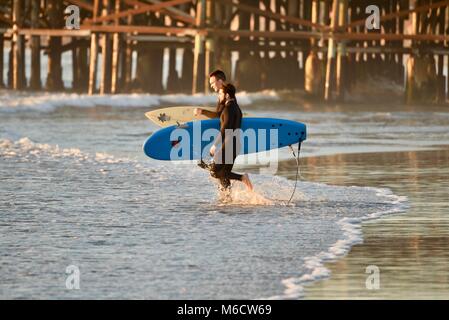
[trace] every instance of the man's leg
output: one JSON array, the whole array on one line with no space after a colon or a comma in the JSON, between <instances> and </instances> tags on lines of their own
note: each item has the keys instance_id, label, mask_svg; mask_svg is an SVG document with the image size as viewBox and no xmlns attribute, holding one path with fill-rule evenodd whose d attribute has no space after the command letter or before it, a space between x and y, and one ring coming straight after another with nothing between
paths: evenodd
<instances>
[{"instance_id":1,"label":"man's leg","mask_svg":"<svg viewBox=\"0 0 449 320\"><path fill-rule=\"evenodd\" d=\"M223 179L219 179L222 192L223 191L230 190L231 184L230 180L225 178Z\"/></svg>"},{"instance_id":2,"label":"man's leg","mask_svg":"<svg viewBox=\"0 0 449 320\"><path fill-rule=\"evenodd\" d=\"M220 199L221 201L227 203L232 202L231 188L231 184L229 179L220 179L220 185L219 189Z\"/></svg>"},{"instance_id":3,"label":"man's leg","mask_svg":"<svg viewBox=\"0 0 449 320\"><path fill-rule=\"evenodd\" d=\"M242 182L243 183L244 183L248 190L252 191L253 190L253 186L249 178L248 174L245 174L243 175L232 172L233 164L226 164L224 170L224 176L231 180L237 180Z\"/></svg>"},{"instance_id":4,"label":"man's leg","mask_svg":"<svg viewBox=\"0 0 449 320\"><path fill-rule=\"evenodd\" d=\"M253 190L253 186L249 178L249 175L245 173L242 177L241 181L245 184L247 188L251 191Z\"/></svg>"},{"instance_id":5,"label":"man's leg","mask_svg":"<svg viewBox=\"0 0 449 320\"><path fill-rule=\"evenodd\" d=\"M233 164L225 164L223 170L223 175L230 180L236 180L241 181L243 176L240 174L239 174L232 172Z\"/></svg>"},{"instance_id":6,"label":"man's leg","mask_svg":"<svg viewBox=\"0 0 449 320\"><path fill-rule=\"evenodd\" d=\"M217 164L213 163L211 166L211 175L221 181L225 181L226 182L222 183L222 187L225 184L230 186L230 180L237 180L243 182L249 190L253 190L253 187L248 175L247 174L243 175L232 172L233 164Z\"/></svg>"},{"instance_id":7,"label":"man's leg","mask_svg":"<svg viewBox=\"0 0 449 320\"><path fill-rule=\"evenodd\" d=\"M199 160L201 161L198 161L197 165L201 168L207 170L211 170L211 166L213 165L207 163L203 161L203 159Z\"/></svg>"}]
</instances>

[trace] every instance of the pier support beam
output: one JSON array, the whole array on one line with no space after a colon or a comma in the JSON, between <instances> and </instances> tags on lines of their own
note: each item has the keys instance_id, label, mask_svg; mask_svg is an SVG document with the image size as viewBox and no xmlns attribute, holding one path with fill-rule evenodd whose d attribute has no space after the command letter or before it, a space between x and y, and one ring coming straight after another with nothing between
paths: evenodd
<instances>
[{"instance_id":1,"label":"pier support beam","mask_svg":"<svg viewBox=\"0 0 449 320\"><path fill-rule=\"evenodd\" d=\"M323 76L322 78L323 70L323 64L315 51L316 49L312 48L310 53L307 58L305 62L305 75L304 88L307 93L315 98L322 98L323 92Z\"/></svg>"},{"instance_id":2,"label":"pier support beam","mask_svg":"<svg viewBox=\"0 0 449 320\"><path fill-rule=\"evenodd\" d=\"M125 43L125 48L124 53L121 60L121 87L126 91L130 90L132 83L132 69L133 63L132 59L133 51L133 41L128 38ZM133 16L129 15L127 18L127 24L132 26L133 22ZM131 34L126 32L125 37L129 37Z\"/></svg>"},{"instance_id":3,"label":"pier support beam","mask_svg":"<svg viewBox=\"0 0 449 320\"><path fill-rule=\"evenodd\" d=\"M74 45L72 49L71 48L72 60L72 89L76 91L78 89L79 85L79 74L78 70L79 70L77 54L77 50L76 45L77 41L76 38L72 38L72 40L71 40Z\"/></svg>"},{"instance_id":4,"label":"pier support beam","mask_svg":"<svg viewBox=\"0 0 449 320\"><path fill-rule=\"evenodd\" d=\"M444 75L444 63L445 55L439 55L438 58L438 103L444 103L446 99L446 80L447 76ZM446 7L440 7L438 15L438 34L444 35L445 31L445 23L446 11ZM444 42L442 41L438 43L442 46L444 46Z\"/></svg>"},{"instance_id":5,"label":"pier support beam","mask_svg":"<svg viewBox=\"0 0 449 320\"><path fill-rule=\"evenodd\" d=\"M100 90L100 94L110 93L111 85L111 45L108 33L103 33L100 37L102 59L101 70ZM102 16L107 16L109 12L109 0L102 0ZM103 22L103 26L107 24L107 22Z\"/></svg>"},{"instance_id":6,"label":"pier support beam","mask_svg":"<svg viewBox=\"0 0 449 320\"><path fill-rule=\"evenodd\" d=\"M336 92L337 90L336 99L339 101L343 101L345 97L346 83L346 74L345 74L347 62L346 42L341 40L338 44L337 60L336 69ZM343 26L347 24L348 4L347 0L339 0L338 26Z\"/></svg>"},{"instance_id":7,"label":"pier support beam","mask_svg":"<svg viewBox=\"0 0 449 320\"><path fill-rule=\"evenodd\" d=\"M192 91L193 67L192 69L193 61L193 50L189 47L183 49L182 64L182 69L180 83L180 91L186 93L191 93ZM180 9L187 14L191 15L192 7L192 3L188 3L180 5Z\"/></svg>"},{"instance_id":8,"label":"pier support beam","mask_svg":"<svg viewBox=\"0 0 449 320\"><path fill-rule=\"evenodd\" d=\"M201 75L204 74L204 41L203 36L197 33L195 36L194 48L193 71L192 94L195 94L199 92L200 84L202 79ZM196 13L196 26L200 28L204 26L205 16L205 8L206 0L200 0L197 2Z\"/></svg>"},{"instance_id":9,"label":"pier support beam","mask_svg":"<svg viewBox=\"0 0 449 320\"><path fill-rule=\"evenodd\" d=\"M205 41L205 54L204 75L204 91L206 94L209 90L209 85L210 87L208 75L212 69L215 65L214 58L214 51L215 51L214 47L214 43L213 39L209 38ZM228 77L230 76L229 74Z\"/></svg>"},{"instance_id":10,"label":"pier support beam","mask_svg":"<svg viewBox=\"0 0 449 320\"><path fill-rule=\"evenodd\" d=\"M176 69L177 51L178 50L174 47L170 47L169 50L169 59L168 74L167 85L166 90L169 92L179 92L180 90L180 79L178 73ZM172 21L172 26L175 27L175 23L176 22Z\"/></svg>"},{"instance_id":11,"label":"pier support beam","mask_svg":"<svg viewBox=\"0 0 449 320\"><path fill-rule=\"evenodd\" d=\"M239 40L246 45L239 49L239 57L235 69L235 81L240 90L252 91L256 91L260 90L263 76L261 59L258 51L253 49L257 46L257 37ZM282 65L279 63L281 60L280 52L277 52L275 59L267 59L267 67L271 72L272 76L267 79L269 84L273 86L280 81L279 74L283 73L281 69ZM249 12L241 12L238 14L239 28L245 30L251 30L252 26L252 21L251 17L253 16L253 20L256 15ZM246 6L256 8L255 1L249 0L243 0L239 2ZM282 80L288 76L284 73ZM279 8L279 1L275 7ZM253 71L259 69L258 73Z\"/></svg>"},{"instance_id":12,"label":"pier support beam","mask_svg":"<svg viewBox=\"0 0 449 320\"><path fill-rule=\"evenodd\" d=\"M162 83L163 79L163 70L164 48L160 46L153 46L151 43L143 42L137 46L137 54L135 86L135 89L148 93L152 93L159 94L163 93L164 88ZM164 18L152 13L150 15L150 22L152 26L163 26Z\"/></svg>"},{"instance_id":13,"label":"pier support beam","mask_svg":"<svg viewBox=\"0 0 449 320\"><path fill-rule=\"evenodd\" d=\"M89 68L89 85L88 94L91 95L95 93L96 89L96 73L97 69L98 51L98 38L97 40L98 35L94 32L91 36L90 52L89 55L90 53L89 61L90 59Z\"/></svg>"},{"instance_id":14,"label":"pier support beam","mask_svg":"<svg viewBox=\"0 0 449 320\"><path fill-rule=\"evenodd\" d=\"M49 41L48 68L48 72L46 86L48 90L53 91L62 90L64 86L62 78L61 51L62 43L62 38L59 36L52 36ZM48 10L49 20L50 26L55 29L62 29L64 25L64 18L62 2L57 0L49 0L47 4L46 10Z\"/></svg>"},{"instance_id":15,"label":"pier support beam","mask_svg":"<svg viewBox=\"0 0 449 320\"><path fill-rule=\"evenodd\" d=\"M0 33L0 88L3 88L4 86L4 78L3 74L4 70L3 66L4 56L4 34L2 33Z\"/></svg>"},{"instance_id":16,"label":"pier support beam","mask_svg":"<svg viewBox=\"0 0 449 320\"><path fill-rule=\"evenodd\" d=\"M205 40L204 45L205 52L204 53L205 57L204 78L204 91L205 93L209 92L209 85L210 87L208 75L212 70L213 67L214 69L216 64L215 53L215 42L213 37L208 36ZM213 19L214 19L214 5L212 0L206 0L205 5L206 5L205 12L205 25L214 28L215 26ZM227 76L230 77L230 75Z\"/></svg>"},{"instance_id":17,"label":"pier support beam","mask_svg":"<svg viewBox=\"0 0 449 320\"><path fill-rule=\"evenodd\" d=\"M319 19L320 1L318 0L312 0L311 17L312 24L313 23L317 24ZM313 49L314 48L318 46L318 40L315 38L311 38L310 41L310 45Z\"/></svg>"},{"instance_id":18,"label":"pier support beam","mask_svg":"<svg viewBox=\"0 0 449 320\"><path fill-rule=\"evenodd\" d=\"M91 95L95 93L96 87L96 73L97 69L98 47L98 37L97 33L92 33L91 36L90 51L89 56L90 54L89 61L90 59L89 68L89 83L88 94ZM95 24L99 8L99 0L94 0L93 15L93 23Z\"/></svg>"},{"instance_id":19,"label":"pier support beam","mask_svg":"<svg viewBox=\"0 0 449 320\"><path fill-rule=\"evenodd\" d=\"M317 53L318 49L318 41L313 37L310 41L311 50L304 63L304 88L307 93L315 98L322 98L323 94L323 61L319 58ZM311 19L312 23L318 23L319 19L319 14L320 0L313 0L312 4L311 13Z\"/></svg>"},{"instance_id":20,"label":"pier support beam","mask_svg":"<svg viewBox=\"0 0 449 320\"><path fill-rule=\"evenodd\" d=\"M113 37L112 58L112 66L111 89L111 94L112 92L114 94L118 92L118 88L119 68L119 57L120 47L119 49L120 41L120 37L119 33L114 33ZM120 12L120 0L115 0L115 12L116 14ZM119 25L119 19L115 19L115 25Z\"/></svg>"},{"instance_id":21,"label":"pier support beam","mask_svg":"<svg viewBox=\"0 0 449 320\"><path fill-rule=\"evenodd\" d=\"M326 69L325 88L324 99L328 102L331 98L332 82L332 67L334 63L335 57L335 41L332 36L328 41L329 42L328 46L327 61ZM339 0L333 0L332 6L331 29L335 31L338 21L338 4Z\"/></svg>"},{"instance_id":22,"label":"pier support beam","mask_svg":"<svg viewBox=\"0 0 449 320\"><path fill-rule=\"evenodd\" d=\"M182 62L183 66L182 65L181 90L184 92L190 93L193 91L192 88L193 71L192 64L193 66L194 57L193 52L189 47L184 50Z\"/></svg>"},{"instance_id":23,"label":"pier support beam","mask_svg":"<svg viewBox=\"0 0 449 320\"><path fill-rule=\"evenodd\" d=\"M179 92L179 78L178 73L176 69L176 58L177 54L176 48L170 48L169 51L169 69L168 73L167 86L166 88L168 92Z\"/></svg>"},{"instance_id":24,"label":"pier support beam","mask_svg":"<svg viewBox=\"0 0 449 320\"><path fill-rule=\"evenodd\" d=\"M14 44L12 40L10 43L10 49L8 55L8 62L7 81L7 87L9 88L13 88L13 75L14 57Z\"/></svg>"},{"instance_id":25,"label":"pier support beam","mask_svg":"<svg viewBox=\"0 0 449 320\"><path fill-rule=\"evenodd\" d=\"M75 90L81 92L87 92L89 85L89 76L88 53L88 47L84 40L82 45L78 45L76 49L76 60L77 68L76 73L77 85Z\"/></svg>"},{"instance_id":26,"label":"pier support beam","mask_svg":"<svg viewBox=\"0 0 449 320\"><path fill-rule=\"evenodd\" d=\"M23 72L24 64L23 66L24 48L23 44L24 40L24 36L19 35L18 31L21 26L21 22L23 18L22 14L23 6L23 0L17 0L13 2L13 15L12 13L13 21L12 48L12 88L16 90L23 89L24 85L22 76Z\"/></svg>"},{"instance_id":27,"label":"pier support beam","mask_svg":"<svg viewBox=\"0 0 449 320\"><path fill-rule=\"evenodd\" d=\"M212 51L212 58L213 62L211 66L208 70L206 68L206 73L209 73L214 70L217 69L224 71L228 78L228 82L232 80L232 63L231 52L230 48L227 43L227 39L216 35L212 35L210 44ZM229 6L224 6L219 3L215 1L211 1L213 7L209 21L210 26L214 28L223 29L228 28L227 23L231 20L232 8ZM254 29L258 31L258 19L255 19ZM207 78L207 84L209 89L208 76Z\"/></svg>"},{"instance_id":28,"label":"pier support beam","mask_svg":"<svg viewBox=\"0 0 449 320\"><path fill-rule=\"evenodd\" d=\"M30 44L31 50L31 65L30 88L33 90L41 90L41 75L40 42L40 36L31 36ZM39 21L40 1L31 1L31 28L39 28Z\"/></svg>"}]
</instances>

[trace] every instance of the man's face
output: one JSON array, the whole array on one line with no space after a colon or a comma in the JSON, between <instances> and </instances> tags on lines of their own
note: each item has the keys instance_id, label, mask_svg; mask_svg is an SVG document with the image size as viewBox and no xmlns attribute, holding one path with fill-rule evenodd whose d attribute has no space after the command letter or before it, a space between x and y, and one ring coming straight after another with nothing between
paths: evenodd
<instances>
[{"instance_id":1,"label":"man's face","mask_svg":"<svg viewBox=\"0 0 449 320\"><path fill-rule=\"evenodd\" d=\"M211 76L209 80L210 86L215 92L218 92L222 87L223 82L222 81L221 79L217 79L215 76Z\"/></svg>"}]
</instances>

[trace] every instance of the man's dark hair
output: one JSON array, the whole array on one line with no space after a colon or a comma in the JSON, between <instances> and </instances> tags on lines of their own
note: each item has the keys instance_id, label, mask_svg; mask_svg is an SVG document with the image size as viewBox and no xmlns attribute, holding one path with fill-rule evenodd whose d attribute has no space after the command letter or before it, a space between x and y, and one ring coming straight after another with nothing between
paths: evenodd
<instances>
[{"instance_id":1,"label":"man's dark hair","mask_svg":"<svg viewBox=\"0 0 449 320\"><path fill-rule=\"evenodd\" d=\"M221 79L222 81L226 81L226 76L224 72L220 70L216 69L218 70L216 70L209 74L209 78L214 77L217 79Z\"/></svg>"},{"instance_id":2,"label":"man's dark hair","mask_svg":"<svg viewBox=\"0 0 449 320\"><path fill-rule=\"evenodd\" d=\"M229 94L230 98L235 98L236 90L235 86L231 84L226 84L224 85L223 86L223 91L225 95L228 94Z\"/></svg>"}]
</instances>

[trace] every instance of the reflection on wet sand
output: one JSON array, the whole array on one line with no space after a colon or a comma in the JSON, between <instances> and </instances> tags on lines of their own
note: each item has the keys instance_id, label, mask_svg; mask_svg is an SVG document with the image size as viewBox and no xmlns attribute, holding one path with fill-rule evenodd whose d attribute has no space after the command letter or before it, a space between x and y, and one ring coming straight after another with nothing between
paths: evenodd
<instances>
[{"instance_id":1,"label":"reflection on wet sand","mask_svg":"<svg viewBox=\"0 0 449 320\"><path fill-rule=\"evenodd\" d=\"M346 257L334 263L326 264L332 273L330 278L306 287L305 294L308 299L435 299L449 299L449 204L448 200L449 188L449 147L440 150L408 152L346 154L302 159L302 179L309 181L324 182L329 184L386 187L392 189L395 194L409 197L410 207L406 213L387 217L363 224L364 243L353 247ZM365 283L368 276L365 269L372 264L380 268L380 290L368 290ZM294 162L287 161L281 164L280 174L292 177Z\"/></svg>"}]
</instances>

